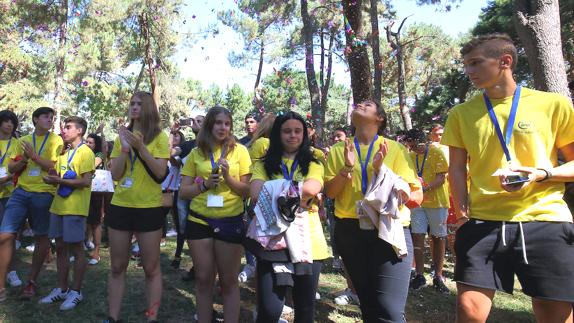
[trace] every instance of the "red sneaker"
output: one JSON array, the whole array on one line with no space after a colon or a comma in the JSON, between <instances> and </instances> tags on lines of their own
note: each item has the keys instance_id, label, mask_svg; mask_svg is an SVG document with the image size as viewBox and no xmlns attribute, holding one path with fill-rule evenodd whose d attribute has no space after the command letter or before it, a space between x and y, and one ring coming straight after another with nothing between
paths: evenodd
<instances>
[{"instance_id":1,"label":"red sneaker","mask_svg":"<svg viewBox=\"0 0 574 323\"><path fill-rule=\"evenodd\" d=\"M36 296L37 288L37 286L35 282L29 281L28 282L24 287L21 293L20 298L22 300L29 300L32 298Z\"/></svg>"}]
</instances>

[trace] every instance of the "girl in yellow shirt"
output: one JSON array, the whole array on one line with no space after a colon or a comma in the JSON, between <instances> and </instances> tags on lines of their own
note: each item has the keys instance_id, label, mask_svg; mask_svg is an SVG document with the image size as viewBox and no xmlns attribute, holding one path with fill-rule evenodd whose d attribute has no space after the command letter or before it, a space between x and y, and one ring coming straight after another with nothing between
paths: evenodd
<instances>
[{"instance_id":1,"label":"girl in yellow shirt","mask_svg":"<svg viewBox=\"0 0 574 323\"><path fill-rule=\"evenodd\" d=\"M180 188L180 198L191 200L190 208L186 230L188 239L192 240L191 251L196 275L196 293L198 322L203 323L211 322L213 309L213 289L216 272L218 273L222 289L224 312L224 321L229 322L239 322L240 300L238 278L242 248L241 244L245 234L245 229L243 221L244 205L243 200L248 194L251 161L247 149L242 145L236 143L232 131L232 116L230 111L225 108L217 106L208 111L197 138L197 147L190 153L182 171L183 179Z\"/></svg>"},{"instance_id":2,"label":"girl in yellow shirt","mask_svg":"<svg viewBox=\"0 0 574 323\"><path fill-rule=\"evenodd\" d=\"M159 113L151 94L144 92L136 92L130 99L129 115L130 121L128 128L121 126L111 154L111 171L113 179L118 182L111 203L109 211L105 218L109 233L111 268L108 283L109 321L114 322L118 319L125 287L125 275L130 255L130 241L133 233L136 237L141 251L141 259L146 278L147 311L148 321L156 320L162 293L162 282L159 257L163 222L161 181L166 175L167 162L169 155L168 136L161 131Z\"/></svg>"},{"instance_id":3,"label":"girl in yellow shirt","mask_svg":"<svg viewBox=\"0 0 574 323\"><path fill-rule=\"evenodd\" d=\"M404 227L408 253L407 258L398 258L396 252L390 244L379 238L377 230L361 230L356 212L356 203L363 198L370 180L380 168L383 163L392 171L398 175L410 185L411 195L402 197L406 200L412 200L418 203L422 202L422 189L405 147L396 142L382 137L386 122L386 116L380 104L369 100L358 104L351 116L355 132L354 137L333 146L329 154L325 171L326 196L335 200L335 211L336 221L334 237L339 252L359 298L363 322L384 321L395 322L404 321L404 310L408 293L410 269L413 255L411 236L408 228L410 213L404 205L400 210L400 217Z\"/></svg>"},{"instance_id":4,"label":"girl in yellow shirt","mask_svg":"<svg viewBox=\"0 0 574 323\"><path fill-rule=\"evenodd\" d=\"M299 114L290 111L277 117L273 125L270 138L270 145L265 157L254 165L250 191L251 199L256 202L265 181L276 179L303 181L303 186L301 196L301 205L307 209L310 202L321 192L323 184L323 165L312 155L310 143L304 119ZM313 261L311 274L303 275L293 275L293 296L296 322L314 322L314 301L323 259L328 258L328 251L321 224L316 208L316 202L309 209L309 223L311 234L311 238ZM257 283L258 289L257 322L278 322L284 303L287 286L280 285L275 277L272 262L265 259L262 251L257 260Z\"/></svg>"}]
</instances>

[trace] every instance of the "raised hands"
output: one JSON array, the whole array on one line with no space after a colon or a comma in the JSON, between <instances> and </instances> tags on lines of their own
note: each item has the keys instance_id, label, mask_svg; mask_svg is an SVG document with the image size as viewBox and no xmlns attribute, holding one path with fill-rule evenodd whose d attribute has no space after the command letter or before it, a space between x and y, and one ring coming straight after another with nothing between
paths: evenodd
<instances>
[{"instance_id":1,"label":"raised hands","mask_svg":"<svg viewBox=\"0 0 574 323\"><path fill-rule=\"evenodd\" d=\"M377 152L373 158L373 170L377 175L383 163L384 159L388 152L389 148L386 139L383 139L383 143L380 144Z\"/></svg>"},{"instance_id":2,"label":"raised hands","mask_svg":"<svg viewBox=\"0 0 574 323\"><path fill-rule=\"evenodd\" d=\"M348 137L345 141L344 157L345 159L345 166L349 167L353 167L355 163L355 148L353 143Z\"/></svg>"}]
</instances>

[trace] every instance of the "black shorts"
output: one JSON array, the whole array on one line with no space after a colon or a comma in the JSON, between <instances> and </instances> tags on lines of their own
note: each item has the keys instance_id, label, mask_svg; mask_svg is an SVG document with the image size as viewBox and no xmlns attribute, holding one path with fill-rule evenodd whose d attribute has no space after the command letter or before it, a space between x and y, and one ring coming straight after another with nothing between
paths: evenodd
<instances>
[{"instance_id":1,"label":"black shorts","mask_svg":"<svg viewBox=\"0 0 574 323\"><path fill-rule=\"evenodd\" d=\"M112 204L109 209L109 213L105 215L105 225L115 230L137 232L150 232L160 230L164 224L165 213L163 207L149 208L133 208L117 206Z\"/></svg>"},{"instance_id":2,"label":"black shorts","mask_svg":"<svg viewBox=\"0 0 574 323\"><path fill-rule=\"evenodd\" d=\"M102 210L104 203L104 195L96 193L91 193L89 213L87 219L87 223L91 225L96 225L102 223L103 216L103 210Z\"/></svg>"},{"instance_id":3,"label":"black shorts","mask_svg":"<svg viewBox=\"0 0 574 323\"><path fill-rule=\"evenodd\" d=\"M219 219L225 222L222 227L222 229L217 228L215 229L211 226L198 223L187 219L185 237L190 240L195 240L211 238L217 240L224 241L229 243L242 244L245 237L245 225L242 215L232 217Z\"/></svg>"},{"instance_id":4,"label":"black shorts","mask_svg":"<svg viewBox=\"0 0 574 323\"><path fill-rule=\"evenodd\" d=\"M519 223L513 222L488 221L473 220L469 221L457 230L455 244L456 257L455 276L457 282L477 287L502 291L512 294L514 283L514 274L518 277L524 293L531 297L557 301L574 302L574 224L562 222L523 222L521 231ZM504 226L504 237L502 231Z\"/></svg>"}]
</instances>

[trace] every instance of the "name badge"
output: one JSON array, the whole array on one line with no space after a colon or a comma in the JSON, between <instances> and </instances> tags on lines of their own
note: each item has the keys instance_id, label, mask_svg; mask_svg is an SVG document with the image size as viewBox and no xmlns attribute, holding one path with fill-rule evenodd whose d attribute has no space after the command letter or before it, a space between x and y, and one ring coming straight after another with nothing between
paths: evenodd
<instances>
[{"instance_id":1,"label":"name badge","mask_svg":"<svg viewBox=\"0 0 574 323\"><path fill-rule=\"evenodd\" d=\"M207 203L207 207L216 207L220 208L223 207L223 196L219 195L210 195L212 194L208 195Z\"/></svg>"},{"instance_id":2,"label":"name badge","mask_svg":"<svg viewBox=\"0 0 574 323\"><path fill-rule=\"evenodd\" d=\"M8 176L7 168L5 167L0 167L0 178L3 178Z\"/></svg>"},{"instance_id":3,"label":"name badge","mask_svg":"<svg viewBox=\"0 0 574 323\"><path fill-rule=\"evenodd\" d=\"M133 179L129 177L125 177L123 181L120 186L124 188L132 188L133 184Z\"/></svg>"},{"instance_id":4,"label":"name badge","mask_svg":"<svg viewBox=\"0 0 574 323\"><path fill-rule=\"evenodd\" d=\"M34 177L40 176L41 172L41 169L37 167L33 167L32 169L31 167L28 173L29 176Z\"/></svg>"}]
</instances>

